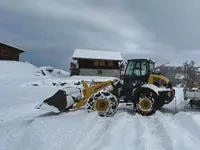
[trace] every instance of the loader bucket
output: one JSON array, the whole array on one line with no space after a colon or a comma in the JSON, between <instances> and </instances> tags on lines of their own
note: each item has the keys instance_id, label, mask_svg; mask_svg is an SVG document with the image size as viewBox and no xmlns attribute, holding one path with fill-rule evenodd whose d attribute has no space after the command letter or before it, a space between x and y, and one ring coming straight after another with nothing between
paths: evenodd
<instances>
[{"instance_id":1,"label":"loader bucket","mask_svg":"<svg viewBox=\"0 0 200 150\"><path fill-rule=\"evenodd\" d=\"M67 106L67 98L65 93L66 92L62 90L58 90L54 95L44 100L43 103L36 107L38 109L42 109L47 111L56 112L54 113L59 113L65 110Z\"/></svg>"}]
</instances>

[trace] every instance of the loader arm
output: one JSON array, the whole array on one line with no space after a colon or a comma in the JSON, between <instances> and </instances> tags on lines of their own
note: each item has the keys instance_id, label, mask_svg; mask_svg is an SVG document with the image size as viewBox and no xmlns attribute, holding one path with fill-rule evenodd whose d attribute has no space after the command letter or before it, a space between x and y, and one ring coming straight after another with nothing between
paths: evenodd
<instances>
[{"instance_id":1,"label":"loader arm","mask_svg":"<svg viewBox=\"0 0 200 150\"><path fill-rule=\"evenodd\" d=\"M108 80L110 81L100 82L99 82L94 85L90 86L89 87L85 81L82 81L83 88L82 93L82 97L79 102L78 102L74 104L73 108L77 108L76 109L81 107L85 105L86 104L86 100L92 95L97 92L111 85L112 85L112 81Z\"/></svg>"}]
</instances>

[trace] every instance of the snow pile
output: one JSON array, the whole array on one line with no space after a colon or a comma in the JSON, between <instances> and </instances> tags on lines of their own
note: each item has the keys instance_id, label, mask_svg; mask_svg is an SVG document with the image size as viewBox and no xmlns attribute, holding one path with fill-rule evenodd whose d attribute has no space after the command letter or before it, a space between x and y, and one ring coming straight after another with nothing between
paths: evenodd
<instances>
[{"instance_id":1,"label":"snow pile","mask_svg":"<svg viewBox=\"0 0 200 150\"><path fill-rule=\"evenodd\" d=\"M81 85L81 81L74 80L64 79L46 79L42 80L31 82L26 83L22 86L44 86L42 87L51 86L70 86L77 85Z\"/></svg>"},{"instance_id":2,"label":"snow pile","mask_svg":"<svg viewBox=\"0 0 200 150\"><path fill-rule=\"evenodd\" d=\"M39 68L28 62L14 61L12 61L0 60L0 77L4 78L9 77L29 77L39 76L56 77L69 77L70 75L70 73L63 70L58 69L48 66L44 66Z\"/></svg>"},{"instance_id":3,"label":"snow pile","mask_svg":"<svg viewBox=\"0 0 200 150\"><path fill-rule=\"evenodd\" d=\"M184 79L184 75L182 74L177 74L176 73L175 78L180 80Z\"/></svg>"},{"instance_id":4,"label":"snow pile","mask_svg":"<svg viewBox=\"0 0 200 150\"><path fill-rule=\"evenodd\" d=\"M0 78L15 77L23 77L21 78L26 77L35 76L35 72L36 72L38 68L32 64L28 62L12 61L0 60Z\"/></svg>"},{"instance_id":5,"label":"snow pile","mask_svg":"<svg viewBox=\"0 0 200 150\"><path fill-rule=\"evenodd\" d=\"M111 77L105 77L89 76L72 76L68 78L54 78L39 80L40 81L29 82L23 85L24 86L45 86L43 87L50 86L71 86L69 85L74 86L80 86L82 85L81 82L83 79L87 84L91 84L93 82L101 82L110 80L112 81L116 79L117 79L119 78Z\"/></svg>"},{"instance_id":6,"label":"snow pile","mask_svg":"<svg viewBox=\"0 0 200 150\"><path fill-rule=\"evenodd\" d=\"M47 66L42 66L44 67L40 67L36 73L37 76L43 76L58 77L69 77L70 75L70 73L63 70L57 69L53 68L55 67Z\"/></svg>"},{"instance_id":7,"label":"snow pile","mask_svg":"<svg viewBox=\"0 0 200 150\"><path fill-rule=\"evenodd\" d=\"M81 81L82 80L90 82L88 81L94 81L98 82L112 80L112 81L119 78L114 77L99 76L72 76L68 79L72 80L76 80Z\"/></svg>"}]
</instances>

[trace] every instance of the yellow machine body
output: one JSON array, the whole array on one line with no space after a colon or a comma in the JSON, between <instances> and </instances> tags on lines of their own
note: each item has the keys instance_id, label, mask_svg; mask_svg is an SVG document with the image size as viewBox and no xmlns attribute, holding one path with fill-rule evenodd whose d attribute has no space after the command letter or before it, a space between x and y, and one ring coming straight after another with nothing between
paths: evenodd
<instances>
[{"instance_id":1,"label":"yellow machine body","mask_svg":"<svg viewBox=\"0 0 200 150\"><path fill-rule=\"evenodd\" d=\"M98 82L97 82L93 85L92 86L88 86L86 82L84 81L82 81L83 88L82 93L82 97L79 102L75 103L73 107L74 108L79 108L85 105L86 103L86 101L90 96L99 91L106 88L107 87L112 85L112 81Z\"/></svg>"}]
</instances>

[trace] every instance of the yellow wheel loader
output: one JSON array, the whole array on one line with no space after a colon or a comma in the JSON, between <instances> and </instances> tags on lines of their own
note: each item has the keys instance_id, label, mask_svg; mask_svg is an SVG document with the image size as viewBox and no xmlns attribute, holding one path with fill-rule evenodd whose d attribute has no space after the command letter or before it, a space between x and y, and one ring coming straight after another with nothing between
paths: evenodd
<instances>
[{"instance_id":1,"label":"yellow wheel loader","mask_svg":"<svg viewBox=\"0 0 200 150\"><path fill-rule=\"evenodd\" d=\"M119 79L102 82L97 82L89 85L84 81L82 81L82 88L74 87L66 87L58 91L52 96L45 100L41 105L37 106L38 109L42 109L59 113L63 112L67 110L76 109L83 107L89 112L97 111L99 116L113 116L117 110L118 105L121 103L132 104L135 111L142 115L148 116L154 114L158 110L164 105L170 103L174 99L175 95L175 91L172 87L171 82L167 78L160 74L155 72L155 62L151 60L147 59L132 59L127 61L128 62L124 73L123 79Z\"/></svg>"}]
</instances>

